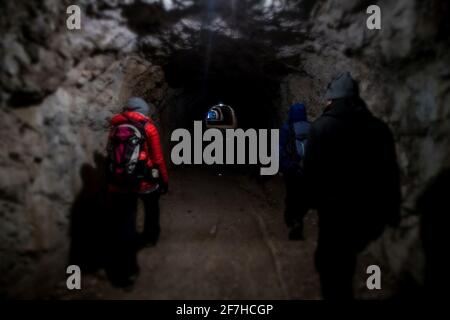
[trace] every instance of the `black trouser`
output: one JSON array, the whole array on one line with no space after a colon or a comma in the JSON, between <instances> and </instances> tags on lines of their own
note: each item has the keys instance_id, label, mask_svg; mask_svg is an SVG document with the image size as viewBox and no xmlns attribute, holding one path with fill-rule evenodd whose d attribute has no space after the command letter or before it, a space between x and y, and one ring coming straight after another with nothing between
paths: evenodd
<instances>
[{"instance_id":1,"label":"black trouser","mask_svg":"<svg viewBox=\"0 0 450 320\"><path fill-rule=\"evenodd\" d=\"M340 242L338 238L328 241L323 241L319 238L315 259L316 268L320 276L321 288L323 299L332 300L348 300L353 298L353 281L356 265L357 251L347 247L345 243Z\"/></svg>"},{"instance_id":2,"label":"black trouser","mask_svg":"<svg viewBox=\"0 0 450 320\"><path fill-rule=\"evenodd\" d=\"M328 204L322 204L323 208L318 208L319 224L319 233L315 259L316 267L320 277L322 293L324 299L338 300L347 300L353 298L353 280L355 272L357 256L369 242L366 228L361 224L357 222L357 218L366 215L368 210L346 208L339 205L332 205L330 201Z\"/></svg>"},{"instance_id":3,"label":"black trouser","mask_svg":"<svg viewBox=\"0 0 450 320\"><path fill-rule=\"evenodd\" d=\"M160 212L159 201L160 195L159 191L155 191L148 194L142 194L138 196L142 199L144 204L145 218L144 224L144 228L141 239L144 244L149 242L153 242L156 244L159 238L160 232Z\"/></svg>"},{"instance_id":4,"label":"black trouser","mask_svg":"<svg viewBox=\"0 0 450 320\"><path fill-rule=\"evenodd\" d=\"M107 271L112 281L120 282L124 278L137 273L139 269L137 262L137 250L144 240L144 242L152 240L156 242L160 232L159 215L159 191L147 194L125 193L113 193L110 195L111 199L111 206L108 231L109 244L109 249ZM143 200L145 211L145 218L144 231L141 237L137 232L136 228L137 210L137 202L139 198Z\"/></svg>"},{"instance_id":5,"label":"black trouser","mask_svg":"<svg viewBox=\"0 0 450 320\"><path fill-rule=\"evenodd\" d=\"M302 174L297 170L292 170L285 172L283 176L284 178L286 192L285 201L285 211L284 216L286 224L291 227L298 223L302 223L304 217L308 210L306 199L304 198L305 192L304 180Z\"/></svg>"}]
</instances>

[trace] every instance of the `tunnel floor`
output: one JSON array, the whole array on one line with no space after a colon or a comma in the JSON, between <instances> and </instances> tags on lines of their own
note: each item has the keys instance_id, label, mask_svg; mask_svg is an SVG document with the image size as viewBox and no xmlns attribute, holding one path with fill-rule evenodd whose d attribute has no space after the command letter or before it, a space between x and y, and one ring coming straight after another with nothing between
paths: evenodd
<instances>
[{"instance_id":1,"label":"tunnel floor","mask_svg":"<svg viewBox=\"0 0 450 320\"><path fill-rule=\"evenodd\" d=\"M142 249L139 254L140 275L133 289L128 291L112 287L102 272L98 274L84 276L82 282L82 290L70 293L62 288L57 298L117 299L320 299L320 289L318 276L314 268L313 260L317 234L317 218L314 214L307 215L305 230L306 241L289 241L282 217L283 207L283 182L278 176L263 184L245 175L229 173L219 174L218 169L190 168L176 168L171 171L171 191L161 199L161 220L162 234L157 247Z\"/></svg>"}]
</instances>

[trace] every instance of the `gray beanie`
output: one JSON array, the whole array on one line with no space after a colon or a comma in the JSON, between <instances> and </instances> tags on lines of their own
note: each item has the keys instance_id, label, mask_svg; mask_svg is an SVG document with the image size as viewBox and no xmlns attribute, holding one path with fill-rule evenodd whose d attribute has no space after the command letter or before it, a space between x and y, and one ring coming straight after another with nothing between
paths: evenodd
<instances>
[{"instance_id":1,"label":"gray beanie","mask_svg":"<svg viewBox=\"0 0 450 320\"><path fill-rule=\"evenodd\" d=\"M151 103L150 105L145 102L146 101L141 98L137 97L133 97L128 100L124 109L130 111L135 111L147 116L150 114L151 109L153 109L153 105Z\"/></svg>"},{"instance_id":2,"label":"gray beanie","mask_svg":"<svg viewBox=\"0 0 450 320\"><path fill-rule=\"evenodd\" d=\"M342 72L335 77L329 84L325 95L325 99L328 100L351 97L357 95L358 90L357 89L356 84L350 73L351 72Z\"/></svg>"}]
</instances>

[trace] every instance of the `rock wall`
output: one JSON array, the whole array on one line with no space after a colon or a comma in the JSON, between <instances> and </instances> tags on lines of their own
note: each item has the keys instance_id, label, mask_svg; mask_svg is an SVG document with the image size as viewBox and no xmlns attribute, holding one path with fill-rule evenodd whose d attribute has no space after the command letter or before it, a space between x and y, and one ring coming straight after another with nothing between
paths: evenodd
<instances>
[{"instance_id":1,"label":"rock wall","mask_svg":"<svg viewBox=\"0 0 450 320\"><path fill-rule=\"evenodd\" d=\"M104 152L108 120L127 98L133 95L140 95L158 104L164 95L165 83L162 69L135 55L136 36L125 27L120 17L94 14L83 16L83 29L79 31L68 31L65 27L67 1L45 1L41 4L27 1L6 2L1 5L12 15L2 22L5 37L1 41L2 68L0 73L1 91L0 128L2 136L0 152L0 245L0 290L2 295L25 297L33 297L44 291L58 279L64 278L70 243L69 235L71 207L83 184L81 177L81 168L88 165L95 169L94 154Z\"/></svg>"}]
</instances>

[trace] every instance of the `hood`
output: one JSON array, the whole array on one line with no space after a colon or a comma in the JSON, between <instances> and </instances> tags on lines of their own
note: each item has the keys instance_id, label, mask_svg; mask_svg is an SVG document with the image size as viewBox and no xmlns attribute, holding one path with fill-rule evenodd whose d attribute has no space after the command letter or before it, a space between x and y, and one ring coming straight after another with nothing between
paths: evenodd
<instances>
[{"instance_id":1,"label":"hood","mask_svg":"<svg viewBox=\"0 0 450 320\"><path fill-rule=\"evenodd\" d=\"M335 77L328 85L325 97L326 100L332 100L342 98L346 98L353 97L358 95L358 89L355 81L351 76L350 72L342 72Z\"/></svg>"},{"instance_id":2,"label":"hood","mask_svg":"<svg viewBox=\"0 0 450 320\"><path fill-rule=\"evenodd\" d=\"M124 108L125 111L131 111L138 112L146 116L148 116L152 110L154 105L150 105L145 102L146 101L141 98L137 97L131 97L127 102Z\"/></svg>"},{"instance_id":3,"label":"hood","mask_svg":"<svg viewBox=\"0 0 450 320\"><path fill-rule=\"evenodd\" d=\"M306 106L302 103L294 103L290 108L288 115L288 122L289 124L301 121L307 121L307 117Z\"/></svg>"}]
</instances>

